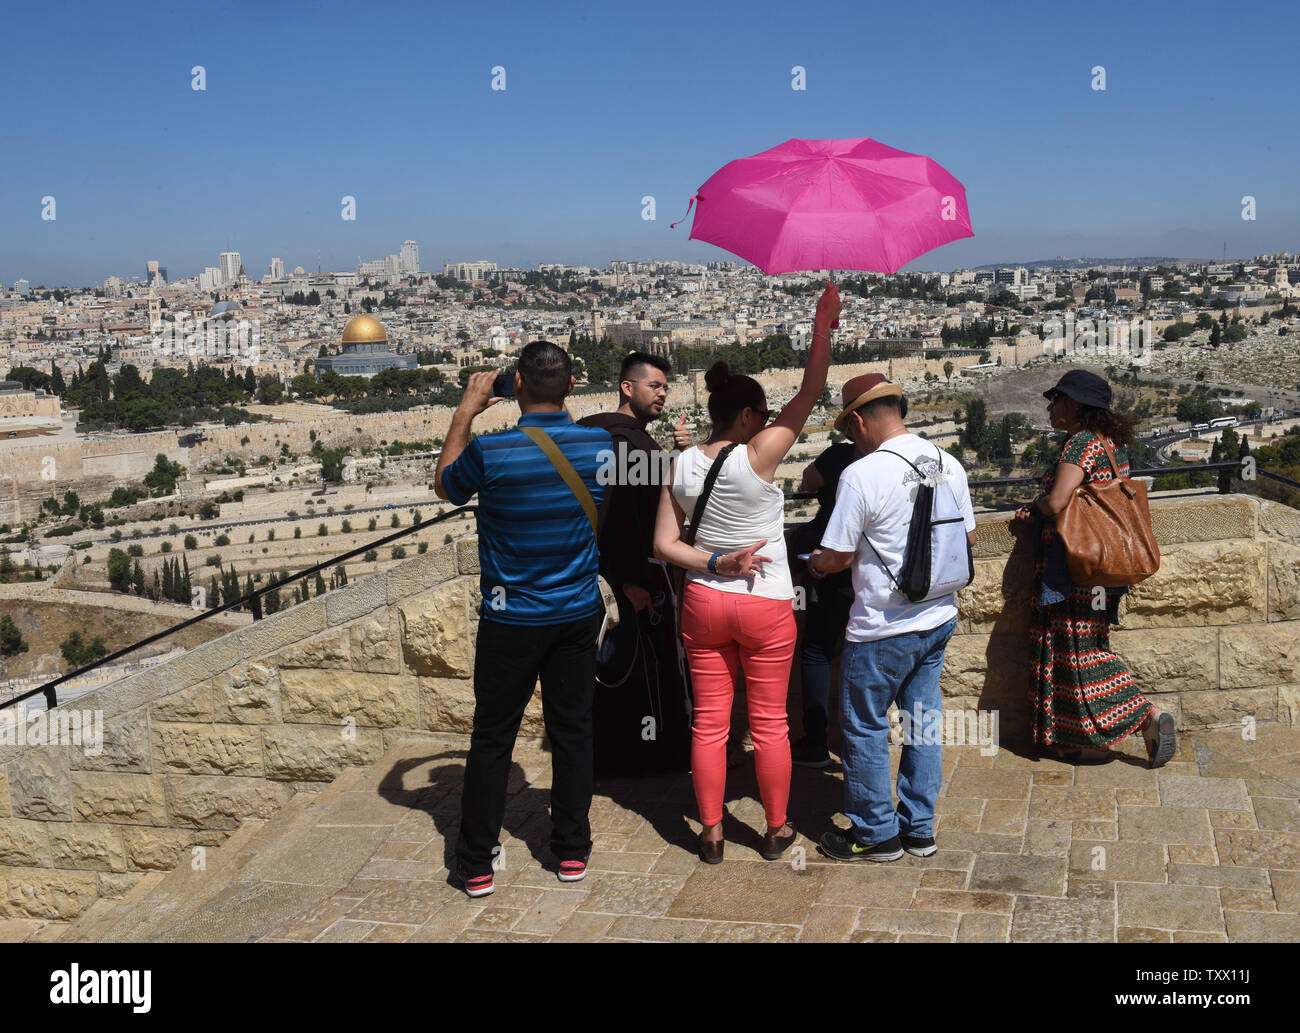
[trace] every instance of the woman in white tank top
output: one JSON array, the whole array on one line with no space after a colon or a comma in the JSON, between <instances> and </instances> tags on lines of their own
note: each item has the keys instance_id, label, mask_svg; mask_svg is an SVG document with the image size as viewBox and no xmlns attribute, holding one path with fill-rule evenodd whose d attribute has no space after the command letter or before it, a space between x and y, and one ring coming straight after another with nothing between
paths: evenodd
<instances>
[{"instance_id":1,"label":"woman in white tank top","mask_svg":"<svg viewBox=\"0 0 1300 1033\"><path fill-rule=\"evenodd\" d=\"M776 470L794 444L824 386L829 363L829 329L841 310L837 288L829 284L818 302L813 340L800 389L772 426L763 388L750 377L731 374L725 362L716 363L706 374L713 431L705 443L687 450L675 461L670 482L662 488L655 535L655 556L687 571L681 622L693 687L692 772L703 830L700 835L700 857L711 864L723 860L722 806L725 793L726 747L736 675L744 669L757 776L768 824L761 854L774 861L797 836L787 816L791 763L785 698L796 637L792 605L793 591L783 534L783 494L774 482ZM681 540L687 514L693 514L710 468L725 449L726 453L692 543Z\"/></svg>"}]
</instances>

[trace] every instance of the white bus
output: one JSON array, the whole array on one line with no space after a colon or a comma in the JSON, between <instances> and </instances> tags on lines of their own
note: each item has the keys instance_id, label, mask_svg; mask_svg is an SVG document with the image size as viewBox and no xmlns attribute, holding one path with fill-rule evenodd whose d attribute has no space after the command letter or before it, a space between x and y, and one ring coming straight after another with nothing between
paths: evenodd
<instances>
[{"instance_id":1,"label":"white bus","mask_svg":"<svg viewBox=\"0 0 1300 1033\"><path fill-rule=\"evenodd\" d=\"M1212 419L1209 423L1209 428L1213 429L1238 426L1239 421L1238 417L1232 416L1219 417L1221 418Z\"/></svg>"}]
</instances>

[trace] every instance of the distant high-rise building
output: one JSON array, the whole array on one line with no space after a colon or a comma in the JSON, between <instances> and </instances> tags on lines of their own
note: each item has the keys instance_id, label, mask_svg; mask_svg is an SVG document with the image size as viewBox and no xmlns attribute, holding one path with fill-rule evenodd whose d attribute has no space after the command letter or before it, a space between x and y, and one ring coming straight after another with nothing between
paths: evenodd
<instances>
[{"instance_id":1,"label":"distant high-rise building","mask_svg":"<svg viewBox=\"0 0 1300 1033\"><path fill-rule=\"evenodd\" d=\"M241 253L231 251L219 253L219 265L223 286L235 283L239 276L242 269Z\"/></svg>"},{"instance_id":2,"label":"distant high-rise building","mask_svg":"<svg viewBox=\"0 0 1300 1033\"><path fill-rule=\"evenodd\" d=\"M115 276L109 276L103 283L102 287L106 297L114 298L122 296L126 284L119 278Z\"/></svg>"},{"instance_id":3,"label":"distant high-rise building","mask_svg":"<svg viewBox=\"0 0 1300 1033\"><path fill-rule=\"evenodd\" d=\"M445 275L462 281L487 279L489 273L494 273L498 270L495 262L477 261L475 262L445 263L444 270Z\"/></svg>"},{"instance_id":4,"label":"distant high-rise building","mask_svg":"<svg viewBox=\"0 0 1300 1033\"><path fill-rule=\"evenodd\" d=\"M276 280L283 279L285 275L285 268L283 260L278 257L272 257L269 268L269 272L272 279Z\"/></svg>"},{"instance_id":5,"label":"distant high-rise building","mask_svg":"<svg viewBox=\"0 0 1300 1033\"><path fill-rule=\"evenodd\" d=\"M161 266L157 260L149 260L146 264L146 285L153 287L167 283L167 269Z\"/></svg>"},{"instance_id":6,"label":"distant high-rise building","mask_svg":"<svg viewBox=\"0 0 1300 1033\"><path fill-rule=\"evenodd\" d=\"M221 270L217 267L205 267L199 276L199 287L203 290L212 290L221 285L222 280L221 275Z\"/></svg>"},{"instance_id":7,"label":"distant high-rise building","mask_svg":"<svg viewBox=\"0 0 1300 1033\"><path fill-rule=\"evenodd\" d=\"M30 284L28 280L24 279L19 279L14 283L13 288L16 293L23 296L29 295L30 290Z\"/></svg>"},{"instance_id":8,"label":"distant high-rise building","mask_svg":"<svg viewBox=\"0 0 1300 1033\"><path fill-rule=\"evenodd\" d=\"M405 240L402 245L400 255L400 271L404 274L414 274L419 272L419 248L417 242L410 240Z\"/></svg>"}]
</instances>

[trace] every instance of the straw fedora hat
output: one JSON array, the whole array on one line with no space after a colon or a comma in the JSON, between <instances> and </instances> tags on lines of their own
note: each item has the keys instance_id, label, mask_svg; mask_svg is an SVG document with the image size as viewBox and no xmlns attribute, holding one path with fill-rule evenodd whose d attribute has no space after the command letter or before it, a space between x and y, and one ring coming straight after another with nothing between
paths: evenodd
<instances>
[{"instance_id":1,"label":"straw fedora hat","mask_svg":"<svg viewBox=\"0 0 1300 1033\"><path fill-rule=\"evenodd\" d=\"M889 381L882 374L872 373L855 377L844 384L842 391L842 409L834 421L834 428L841 433L847 433L846 428L849 413L874 400L884 397L903 397L900 386Z\"/></svg>"}]
</instances>

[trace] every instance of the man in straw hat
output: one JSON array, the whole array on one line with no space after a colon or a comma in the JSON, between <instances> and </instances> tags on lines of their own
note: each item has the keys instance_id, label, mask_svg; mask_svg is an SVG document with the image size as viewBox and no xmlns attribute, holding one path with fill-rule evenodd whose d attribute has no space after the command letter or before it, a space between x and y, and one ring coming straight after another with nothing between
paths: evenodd
<instances>
[{"instance_id":1,"label":"man in straw hat","mask_svg":"<svg viewBox=\"0 0 1300 1033\"><path fill-rule=\"evenodd\" d=\"M971 543L975 525L965 472L955 458L906 429L903 420L906 403L900 388L879 374L866 374L846 382L835 427L855 441L865 457L851 464L841 476L834 509L820 548L809 557L808 568L814 579L851 567L854 592L840 672L840 718L845 786L844 812L852 824L822 836L821 851L838 860L893 861L906 851L922 858L937 851L933 835L934 809L942 778L940 736L929 734L942 726L939 681L946 645L956 625L957 610L953 593L913 604L899 589L897 579L903 567L916 492L923 478L940 492L951 492ZM897 702L904 739L897 783L898 805L894 807L890 772L888 707Z\"/></svg>"}]
</instances>

